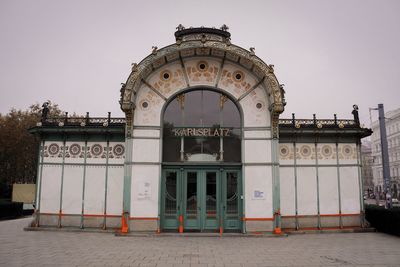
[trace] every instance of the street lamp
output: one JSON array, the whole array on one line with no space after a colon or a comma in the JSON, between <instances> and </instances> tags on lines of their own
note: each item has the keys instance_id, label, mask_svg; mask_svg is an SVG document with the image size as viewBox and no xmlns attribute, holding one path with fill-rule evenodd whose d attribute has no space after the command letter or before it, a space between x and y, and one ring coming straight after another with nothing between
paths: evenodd
<instances>
[{"instance_id":1,"label":"street lamp","mask_svg":"<svg viewBox=\"0 0 400 267\"><path fill-rule=\"evenodd\" d=\"M392 208L391 186L389 160L388 146L386 130L384 112L384 108L383 104L378 104L378 108L369 109L372 110L378 110L379 116L380 135L381 143L382 164L383 172L384 189L385 197L385 208Z\"/></svg>"}]
</instances>

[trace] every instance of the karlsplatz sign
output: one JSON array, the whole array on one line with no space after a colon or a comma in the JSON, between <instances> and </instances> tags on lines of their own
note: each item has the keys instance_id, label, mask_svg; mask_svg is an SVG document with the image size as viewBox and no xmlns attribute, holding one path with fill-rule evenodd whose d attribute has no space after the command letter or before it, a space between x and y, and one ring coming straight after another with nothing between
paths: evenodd
<instances>
[{"instance_id":1,"label":"karlsplatz sign","mask_svg":"<svg viewBox=\"0 0 400 267\"><path fill-rule=\"evenodd\" d=\"M172 131L173 132L175 136L184 137L184 136L203 137L225 137L230 136L231 129L227 128L173 128Z\"/></svg>"}]
</instances>

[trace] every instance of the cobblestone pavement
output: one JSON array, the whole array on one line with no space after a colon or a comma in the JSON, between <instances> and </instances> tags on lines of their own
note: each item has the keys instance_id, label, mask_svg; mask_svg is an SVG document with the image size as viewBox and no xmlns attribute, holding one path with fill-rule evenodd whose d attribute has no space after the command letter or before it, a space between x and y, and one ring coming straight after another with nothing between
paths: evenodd
<instances>
[{"instance_id":1,"label":"cobblestone pavement","mask_svg":"<svg viewBox=\"0 0 400 267\"><path fill-rule=\"evenodd\" d=\"M112 234L100 233L64 232L51 232L45 231L27 232L22 229L30 222L30 218L0 222L0 266L228 266L232 267L239 266L400 266L400 238L380 233L348 233L293 235L288 237L276 238L236 237L181 237L177 236L159 237L119 237Z\"/></svg>"}]
</instances>

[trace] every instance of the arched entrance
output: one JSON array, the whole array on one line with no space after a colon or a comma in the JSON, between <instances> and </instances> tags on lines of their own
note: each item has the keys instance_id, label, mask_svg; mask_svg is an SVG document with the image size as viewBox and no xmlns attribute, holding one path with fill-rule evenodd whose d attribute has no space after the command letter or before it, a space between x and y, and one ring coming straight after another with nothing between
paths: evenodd
<instances>
[{"instance_id":1,"label":"arched entrance","mask_svg":"<svg viewBox=\"0 0 400 267\"><path fill-rule=\"evenodd\" d=\"M231 44L228 31L209 28L195 28L184 30L177 30L175 44L154 51L138 64L132 64L132 71L128 79L121 89L121 109L126 113L126 155L124 167L124 195L123 202L124 218L127 223L126 231L135 230L189 229L193 230L240 229L244 232L249 231L269 231L280 228L280 201L278 143L278 118L284 107L283 91L274 74L273 65L267 65L252 52ZM231 222L224 210L229 208L224 204L229 199L222 190L228 190L224 183L234 176L238 185L244 185L237 189L241 209ZM240 121L240 129L236 130L239 138L233 138L234 130L226 132L223 128L236 127L222 124L230 120L218 119L230 102ZM213 200L206 191L215 190L215 214L213 218L207 210L207 200ZM164 124L164 113L167 118L171 107L171 117L175 118L173 127ZM197 201L192 210L188 210L188 197ZM232 148L231 142L241 144L239 153ZM174 188L167 199L166 183ZM190 115L184 108L197 106ZM190 97L203 93L203 101L199 95L190 102ZM175 209L166 209L169 200ZM219 109L221 102L225 106L221 113ZM193 179L193 185L189 189L188 186ZM198 114L208 114L205 118ZM171 216L165 216L171 211ZM215 186L211 188L214 180Z\"/></svg>"},{"instance_id":2,"label":"arched entrance","mask_svg":"<svg viewBox=\"0 0 400 267\"><path fill-rule=\"evenodd\" d=\"M241 151L241 115L239 109L233 101L225 94L201 88L196 90L187 91L176 96L166 106L163 118L163 143L162 156L163 168L161 186L161 230L198 231L240 231L242 214Z\"/></svg>"}]
</instances>

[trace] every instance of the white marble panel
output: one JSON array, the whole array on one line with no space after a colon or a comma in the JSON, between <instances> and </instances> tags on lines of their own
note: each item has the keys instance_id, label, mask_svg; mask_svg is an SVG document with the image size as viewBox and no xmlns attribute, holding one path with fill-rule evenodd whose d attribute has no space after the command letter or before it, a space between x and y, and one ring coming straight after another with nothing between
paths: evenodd
<instances>
[{"instance_id":1,"label":"white marble panel","mask_svg":"<svg viewBox=\"0 0 400 267\"><path fill-rule=\"evenodd\" d=\"M340 177L341 199L342 213L346 213L351 214L360 212L360 196L359 189L358 168L356 167L340 167Z\"/></svg>"},{"instance_id":2,"label":"white marble panel","mask_svg":"<svg viewBox=\"0 0 400 267\"><path fill-rule=\"evenodd\" d=\"M271 131L269 130L245 130L244 133L244 137L247 138L271 138Z\"/></svg>"},{"instance_id":3,"label":"white marble panel","mask_svg":"<svg viewBox=\"0 0 400 267\"><path fill-rule=\"evenodd\" d=\"M155 165L133 165L132 168L131 198L131 217L158 217L158 210L159 188L160 170L159 166Z\"/></svg>"},{"instance_id":4,"label":"white marble panel","mask_svg":"<svg viewBox=\"0 0 400 267\"><path fill-rule=\"evenodd\" d=\"M62 201L62 212L65 214L82 214L82 202L83 180L83 166L77 166L65 165L64 168L63 189L62 194L63 194Z\"/></svg>"},{"instance_id":5,"label":"white marble panel","mask_svg":"<svg viewBox=\"0 0 400 267\"><path fill-rule=\"evenodd\" d=\"M134 114L134 125L141 126L160 126L160 117L163 106L165 102L159 95L145 85L143 84L138 93L136 101L136 108Z\"/></svg>"},{"instance_id":6,"label":"white marble panel","mask_svg":"<svg viewBox=\"0 0 400 267\"><path fill-rule=\"evenodd\" d=\"M281 212L282 216L295 215L295 185L294 168L292 167L281 167L279 171L280 171L280 200Z\"/></svg>"},{"instance_id":7,"label":"white marble panel","mask_svg":"<svg viewBox=\"0 0 400 267\"><path fill-rule=\"evenodd\" d=\"M159 151L160 147L159 146L160 140L156 139L133 139L133 152L132 161L135 162L160 162L160 156Z\"/></svg>"},{"instance_id":8,"label":"white marble panel","mask_svg":"<svg viewBox=\"0 0 400 267\"><path fill-rule=\"evenodd\" d=\"M316 168L312 167L297 167L298 203L298 215L317 215L317 193L316 172Z\"/></svg>"},{"instance_id":9,"label":"white marble panel","mask_svg":"<svg viewBox=\"0 0 400 267\"><path fill-rule=\"evenodd\" d=\"M269 105L266 94L264 89L259 86L248 95L239 102L241 105L243 112L244 123L244 127L267 127L271 126L271 122L270 113L269 108L268 110Z\"/></svg>"},{"instance_id":10,"label":"white marble panel","mask_svg":"<svg viewBox=\"0 0 400 267\"><path fill-rule=\"evenodd\" d=\"M339 212L338 184L337 167L318 167L319 177L319 188L320 214L324 215L325 214L338 214Z\"/></svg>"},{"instance_id":11,"label":"white marble panel","mask_svg":"<svg viewBox=\"0 0 400 267\"><path fill-rule=\"evenodd\" d=\"M85 189L84 210L84 214L95 214L99 215L104 213L105 188L105 184L106 166L86 166Z\"/></svg>"},{"instance_id":12,"label":"white marble panel","mask_svg":"<svg viewBox=\"0 0 400 267\"><path fill-rule=\"evenodd\" d=\"M44 165L43 170L41 188L40 212L45 213L58 213L60 208L60 201L61 179L62 167L53 165Z\"/></svg>"},{"instance_id":13,"label":"white marble panel","mask_svg":"<svg viewBox=\"0 0 400 267\"><path fill-rule=\"evenodd\" d=\"M133 137L155 138L160 138L160 130L156 129L134 129L133 132Z\"/></svg>"},{"instance_id":14,"label":"white marble panel","mask_svg":"<svg viewBox=\"0 0 400 267\"><path fill-rule=\"evenodd\" d=\"M273 199L272 190L272 168L269 166L244 166L245 182L245 216L248 218L273 218L273 208L272 203Z\"/></svg>"},{"instance_id":15,"label":"white marble panel","mask_svg":"<svg viewBox=\"0 0 400 267\"><path fill-rule=\"evenodd\" d=\"M244 140L244 158L243 162L246 163L267 163L271 162L271 140Z\"/></svg>"},{"instance_id":16,"label":"white marble panel","mask_svg":"<svg viewBox=\"0 0 400 267\"><path fill-rule=\"evenodd\" d=\"M108 173L107 196L107 214L112 215L121 215L123 206L123 194L124 172L124 167L118 167L108 166Z\"/></svg>"}]
</instances>

